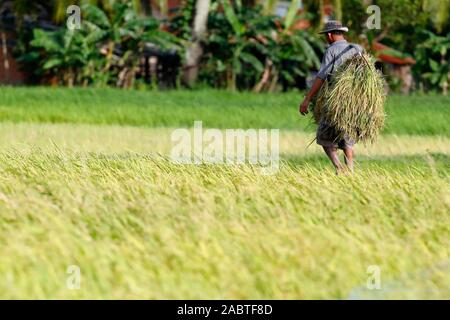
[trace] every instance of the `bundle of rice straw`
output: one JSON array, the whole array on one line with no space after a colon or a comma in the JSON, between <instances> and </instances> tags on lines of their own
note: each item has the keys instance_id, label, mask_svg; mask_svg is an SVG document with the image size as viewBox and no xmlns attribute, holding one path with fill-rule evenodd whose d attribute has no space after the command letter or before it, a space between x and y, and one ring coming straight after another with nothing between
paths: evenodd
<instances>
[{"instance_id":1,"label":"bundle of rice straw","mask_svg":"<svg viewBox=\"0 0 450 320\"><path fill-rule=\"evenodd\" d=\"M368 142L374 142L384 124L385 115L384 110L384 105L386 97L385 88L385 81L381 72L375 69L375 59L367 53L362 54L358 54L346 60L337 70L330 82L326 81L319 92L315 101L312 109L315 122L319 123L322 119L334 127L343 135L346 133L348 137L357 141Z\"/></svg>"}]
</instances>

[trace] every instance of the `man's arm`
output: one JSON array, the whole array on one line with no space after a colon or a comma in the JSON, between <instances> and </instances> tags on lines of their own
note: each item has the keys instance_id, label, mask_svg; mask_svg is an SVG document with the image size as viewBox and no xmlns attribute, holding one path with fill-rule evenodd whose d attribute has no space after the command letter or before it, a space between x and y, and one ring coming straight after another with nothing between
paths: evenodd
<instances>
[{"instance_id":1,"label":"man's arm","mask_svg":"<svg viewBox=\"0 0 450 320\"><path fill-rule=\"evenodd\" d=\"M311 88L301 104L300 105L299 110L302 115L306 115L308 112L308 106L312 99L317 93L320 89L327 77L330 71L329 70L333 60L333 56L331 51L327 49L324 55L319 71Z\"/></svg>"},{"instance_id":2,"label":"man's arm","mask_svg":"<svg viewBox=\"0 0 450 320\"><path fill-rule=\"evenodd\" d=\"M311 100L317 93L320 89L324 82L324 80L318 77L317 76L311 88L301 104L300 105L299 110L302 115L306 115L308 112L308 107L311 101Z\"/></svg>"}]
</instances>

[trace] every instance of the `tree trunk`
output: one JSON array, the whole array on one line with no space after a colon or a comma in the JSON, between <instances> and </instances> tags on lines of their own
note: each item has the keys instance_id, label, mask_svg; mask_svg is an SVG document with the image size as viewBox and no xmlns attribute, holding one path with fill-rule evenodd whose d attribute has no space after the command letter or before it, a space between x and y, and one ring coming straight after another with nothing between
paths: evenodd
<instances>
[{"instance_id":1,"label":"tree trunk","mask_svg":"<svg viewBox=\"0 0 450 320\"><path fill-rule=\"evenodd\" d=\"M442 85L442 92L444 96L447 96L448 92L448 83L450 79L450 72L448 72L447 75L447 77L445 81ZM440 63L443 65L447 63L446 58L445 60L445 55L442 54Z\"/></svg>"},{"instance_id":2,"label":"tree trunk","mask_svg":"<svg viewBox=\"0 0 450 320\"><path fill-rule=\"evenodd\" d=\"M10 69L9 71L10 66L8 58L8 49L6 39L6 35L4 31L2 31L1 34L2 49L3 55L3 63L6 76L6 82L8 83L10 79Z\"/></svg>"},{"instance_id":3,"label":"tree trunk","mask_svg":"<svg viewBox=\"0 0 450 320\"><path fill-rule=\"evenodd\" d=\"M66 86L70 88L72 88L74 85L74 81L75 75L74 71L72 67L69 67L64 77L65 77Z\"/></svg>"},{"instance_id":4,"label":"tree trunk","mask_svg":"<svg viewBox=\"0 0 450 320\"><path fill-rule=\"evenodd\" d=\"M265 64L265 68L262 76L260 81L254 86L253 91L258 93L262 91L269 81L270 79L272 66L273 64L271 60L267 58L266 59Z\"/></svg>"},{"instance_id":5,"label":"tree trunk","mask_svg":"<svg viewBox=\"0 0 450 320\"><path fill-rule=\"evenodd\" d=\"M236 91L236 74L233 69L232 65L229 65L227 68L226 75L227 73L227 89L231 91Z\"/></svg>"},{"instance_id":6,"label":"tree trunk","mask_svg":"<svg viewBox=\"0 0 450 320\"><path fill-rule=\"evenodd\" d=\"M105 65L103 69L103 72L109 72L110 67L111 67L115 44L113 41L109 41L107 48L106 59Z\"/></svg>"},{"instance_id":7,"label":"tree trunk","mask_svg":"<svg viewBox=\"0 0 450 320\"><path fill-rule=\"evenodd\" d=\"M183 78L183 82L186 86L190 87L196 82L198 75L199 68L199 64L203 51L201 46L201 42L206 34L207 28L207 22L210 4L210 0L197 0L196 5L194 21L191 40L186 50L184 70Z\"/></svg>"}]
</instances>

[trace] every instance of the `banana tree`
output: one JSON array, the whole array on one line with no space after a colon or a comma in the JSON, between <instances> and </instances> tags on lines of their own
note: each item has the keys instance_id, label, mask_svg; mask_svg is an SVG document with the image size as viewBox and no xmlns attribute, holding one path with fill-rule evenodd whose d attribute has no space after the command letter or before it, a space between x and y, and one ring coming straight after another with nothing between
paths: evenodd
<instances>
[{"instance_id":1,"label":"banana tree","mask_svg":"<svg viewBox=\"0 0 450 320\"><path fill-rule=\"evenodd\" d=\"M450 79L450 67L448 62L450 49L450 35L443 36L439 36L429 31L422 31L426 38L423 42L418 45L415 52L417 63L414 68L416 71L424 80L429 82L432 86L440 88L445 96L448 92L448 86Z\"/></svg>"},{"instance_id":2,"label":"banana tree","mask_svg":"<svg viewBox=\"0 0 450 320\"><path fill-rule=\"evenodd\" d=\"M214 8L215 13L210 20L212 27L208 40L208 44L211 51L209 62L214 64L217 71L225 73L227 88L232 91L236 90L236 84L237 76L243 73L243 65L254 70L257 73L261 73L264 69L263 65L254 53L255 43L257 43L256 34L252 28L255 25L251 23L245 24L243 20L239 18L235 10L241 11L245 10L238 0L236 3L236 10L229 0L221 0L220 4L223 9L223 15L218 5ZM226 22L225 26L222 22Z\"/></svg>"},{"instance_id":3,"label":"banana tree","mask_svg":"<svg viewBox=\"0 0 450 320\"><path fill-rule=\"evenodd\" d=\"M120 87L130 87L133 83L137 67L146 44L151 43L162 49L171 48L177 48L177 41L175 37L168 33L159 29L159 22L153 18L140 18L130 4L114 3L112 13L108 14L98 7L90 4L83 6L83 17L81 29L72 31L66 28L62 28L52 32L35 29L33 39L30 43L32 47L20 56L20 61L29 65L39 65L35 73L44 74L49 76L54 75L63 83L69 86L80 84L86 85L92 83L99 85L114 84Z\"/></svg>"},{"instance_id":4,"label":"banana tree","mask_svg":"<svg viewBox=\"0 0 450 320\"><path fill-rule=\"evenodd\" d=\"M267 37L268 41L265 45L267 52L265 63L265 70L259 82L254 86L253 90L257 92L264 90L273 91L278 80L282 82L284 87L295 85L298 78L305 78L311 68L319 68L320 62L316 52L321 52L325 49L319 39L312 34L302 30L292 30L292 26L299 17L297 16L298 6L298 0L292 1L286 16L277 30L276 37Z\"/></svg>"},{"instance_id":5,"label":"banana tree","mask_svg":"<svg viewBox=\"0 0 450 320\"><path fill-rule=\"evenodd\" d=\"M428 1L423 1L422 8L425 11L429 12L431 17L432 22L436 29L438 33L444 32L444 27L448 24L448 20L450 8L450 2L447 0L426 0Z\"/></svg>"},{"instance_id":6,"label":"banana tree","mask_svg":"<svg viewBox=\"0 0 450 320\"><path fill-rule=\"evenodd\" d=\"M114 4L117 3L129 4L135 12L140 12L142 8L141 0L134 0L130 1L124 0L56 0L58 1L53 1L52 9L53 7L52 17L54 21L60 23L64 21L67 17L66 9L71 5L78 5L82 6L88 4L103 8L107 14L114 12ZM22 1L26 1L29 5L30 1L28 0L19 0ZM42 2L50 2L47 0L39 0ZM167 2L165 1L159 1L162 2Z\"/></svg>"},{"instance_id":7,"label":"banana tree","mask_svg":"<svg viewBox=\"0 0 450 320\"><path fill-rule=\"evenodd\" d=\"M74 32L65 32L61 30L54 32L46 32L38 29L34 29L34 39L31 43L31 46L45 51L44 57L40 66L41 70L39 72L44 75L48 73L57 75L60 80L66 85L70 87L77 83L81 77L81 73L78 73L91 57L90 55L92 52L88 49L88 45L85 38L81 34ZM36 59L41 59L35 50L21 57L21 61Z\"/></svg>"},{"instance_id":8,"label":"banana tree","mask_svg":"<svg viewBox=\"0 0 450 320\"><path fill-rule=\"evenodd\" d=\"M103 74L109 75L113 65L119 68L118 74L120 75L117 84L119 86L127 86L131 85L130 81L124 81L123 77L130 79L134 79L134 75L137 69L137 65L145 47L145 43L152 43L164 48L178 48L178 42L176 38L170 34L159 29L159 22L153 18L145 18L138 16L136 12L130 4L117 2L112 5L112 10L110 16L98 7L90 4L83 6L84 17L83 24L92 33L94 32L99 35L97 40L102 49L105 54L105 62L101 70ZM104 85L109 81L106 77ZM115 54L115 52L120 52L120 54Z\"/></svg>"},{"instance_id":9,"label":"banana tree","mask_svg":"<svg viewBox=\"0 0 450 320\"><path fill-rule=\"evenodd\" d=\"M275 91L280 83L290 86L295 85L299 77L305 77L309 70L318 66L319 62L316 52L323 50L323 46L318 39L306 31L299 31L291 30L297 18L298 1L294 1L284 20L272 15L262 15L262 6L247 7L241 6L237 3L233 6L227 1L222 1L220 10L212 10L209 21L209 36L206 42L206 59L204 78L215 85L223 86L223 82L231 90L238 88L251 88L255 91Z\"/></svg>"},{"instance_id":10,"label":"banana tree","mask_svg":"<svg viewBox=\"0 0 450 320\"><path fill-rule=\"evenodd\" d=\"M90 30L94 30L103 35L97 40L106 42L104 50L106 54L105 64L102 71L106 74L110 69L113 58L114 48L120 44L123 35L130 31L126 29L125 22L125 18L130 6L120 3L115 3L113 6L113 10L110 18L105 11L94 5L88 4L83 6L84 18L83 22Z\"/></svg>"},{"instance_id":11,"label":"banana tree","mask_svg":"<svg viewBox=\"0 0 450 320\"><path fill-rule=\"evenodd\" d=\"M190 87L196 82L198 75L200 61L203 53L203 49L201 43L206 37L208 16L210 5L210 0L197 0L195 6L195 15L193 20L192 33L186 47L183 79L184 84Z\"/></svg>"},{"instance_id":12,"label":"banana tree","mask_svg":"<svg viewBox=\"0 0 450 320\"><path fill-rule=\"evenodd\" d=\"M342 0L334 0L330 1L322 0L302 0L302 4L307 11L312 14L313 18L312 21L312 25L317 29L321 29L325 21L325 9L326 5L331 3L333 11L332 16L333 19L342 20L343 12L343 4L344 4Z\"/></svg>"}]
</instances>

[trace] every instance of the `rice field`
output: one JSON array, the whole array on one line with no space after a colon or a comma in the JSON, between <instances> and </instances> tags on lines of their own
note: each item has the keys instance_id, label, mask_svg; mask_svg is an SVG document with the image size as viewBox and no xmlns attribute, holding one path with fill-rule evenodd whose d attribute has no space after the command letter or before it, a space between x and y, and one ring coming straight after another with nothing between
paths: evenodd
<instances>
[{"instance_id":1,"label":"rice field","mask_svg":"<svg viewBox=\"0 0 450 320\"><path fill-rule=\"evenodd\" d=\"M390 127L373 146L357 145L356 174L337 176L317 145L309 144L315 135L306 120L300 120L298 129L292 127L297 115L297 102L292 105L294 94L281 95L277 113L271 117L259 95L232 94L229 100L231 107L222 107L224 92L198 92L199 108L192 101L196 93L176 92L157 98L150 93L110 91L88 103L92 91L1 88L6 97L0 103L0 298L25 299L143 298L150 299L333 299L450 298L450 137L447 126L441 123L450 116L446 97L391 97L387 120ZM168 157L172 146L171 131L195 117L219 129L249 126L280 128L280 170L273 175L262 175L253 165L181 165L172 163ZM371 290L367 287L371 265L380 269L381 289ZM70 287L72 265L80 269L79 287ZM171 112L168 105L178 99L186 101L186 113L179 107ZM206 109L207 95L212 109ZM419 107L407 112L407 105ZM223 116L225 124L215 126ZM131 107L122 108L120 100ZM76 105L84 106L76 114ZM106 101L111 98L111 111ZM153 118L151 110L159 110Z\"/></svg>"}]
</instances>

